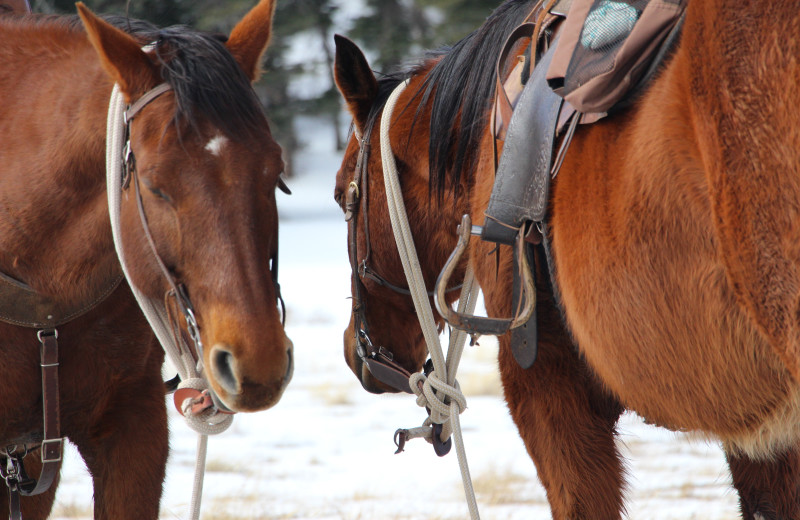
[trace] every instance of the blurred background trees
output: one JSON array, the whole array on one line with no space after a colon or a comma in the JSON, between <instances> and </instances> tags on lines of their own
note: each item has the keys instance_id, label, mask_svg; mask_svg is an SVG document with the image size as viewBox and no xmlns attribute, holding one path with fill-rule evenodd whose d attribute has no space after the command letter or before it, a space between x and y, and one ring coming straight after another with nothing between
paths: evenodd
<instances>
[{"instance_id":1,"label":"blurred background trees","mask_svg":"<svg viewBox=\"0 0 800 520\"><path fill-rule=\"evenodd\" d=\"M454 43L479 26L502 0L278 0L272 42L265 56L263 77L256 85L256 89L268 113L273 133L283 148L290 175L293 155L305 144L293 129L296 117L312 114L329 127L340 149L345 142L343 105L332 79L332 66L334 57L333 34L340 33L354 40L364 51L375 71L387 71L422 54L424 50ZM97 13L120 14L147 20L161 26L185 24L204 30L226 33L257 0L82 0ZM35 13L75 13L75 0L29 0Z\"/></svg>"}]
</instances>

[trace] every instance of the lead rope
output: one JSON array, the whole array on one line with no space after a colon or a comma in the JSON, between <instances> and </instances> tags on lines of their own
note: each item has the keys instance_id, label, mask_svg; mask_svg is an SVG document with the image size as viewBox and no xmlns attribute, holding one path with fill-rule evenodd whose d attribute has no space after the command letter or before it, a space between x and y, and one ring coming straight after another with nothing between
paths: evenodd
<instances>
[{"instance_id":1,"label":"lead rope","mask_svg":"<svg viewBox=\"0 0 800 520\"><path fill-rule=\"evenodd\" d=\"M421 428L407 430L407 438L432 437L431 423L443 424L440 438L445 441L453 432L455 440L458 461L470 514L473 520L480 519L470 475L460 427L459 414L466 410L466 400L455 378L467 335L462 330L451 335L446 362L442 351L437 327L434 320L429 298L411 233L398 178L396 165L389 137L392 112L399 96L408 84L407 79L394 90L385 105L380 126L380 140L385 188L393 232L418 317L434 368L430 374L414 373L410 379L410 386L417 396L417 404L432 411ZM468 265L459 303L460 310L474 311L478 291L471 269Z\"/></svg>"},{"instance_id":2,"label":"lead rope","mask_svg":"<svg viewBox=\"0 0 800 520\"><path fill-rule=\"evenodd\" d=\"M192 388L201 391L208 388L208 384L202 376L202 360L195 361L187 345L173 334L166 308L162 301L148 298L131 283L122 248L120 216L122 189L122 179L123 151L125 144L126 125L124 116L127 106L118 85L114 84L110 100L107 123L106 168L109 211L115 248L126 279L141 309L168 357L178 371L181 379L180 388ZM212 408L213 413L195 415L191 413L191 406L184 406L184 418L191 429L199 434L195 472L190 513L193 520L199 519L208 435L218 434L228 429L232 422L234 416L220 413Z\"/></svg>"}]
</instances>

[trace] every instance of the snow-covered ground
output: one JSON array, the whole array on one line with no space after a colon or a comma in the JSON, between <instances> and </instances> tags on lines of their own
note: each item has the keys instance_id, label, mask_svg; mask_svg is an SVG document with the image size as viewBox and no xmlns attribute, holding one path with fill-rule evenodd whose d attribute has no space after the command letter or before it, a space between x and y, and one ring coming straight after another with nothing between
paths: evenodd
<instances>
[{"instance_id":1,"label":"snow-covered ground","mask_svg":"<svg viewBox=\"0 0 800 520\"><path fill-rule=\"evenodd\" d=\"M343 361L341 337L349 317L349 276L343 219L332 199L333 181L340 159L313 120L305 120L299 134L307 139L320 135L298 160L296 177L290 180L293 196L278 194L281 217L280 280L288 309L287 332L294 342L296 366L293 380L280 403L268 412L236 416L232 427L220 436L210 438L202 519L300 519L333 520L468 519L455 453L439 459L421 439L408 444L404 454L394 455L393 433L397 428L419 426L426 415L408 395L372 395L364 392ZM720 520L738 518L736 500L720 447L646 425L635 415L625 415L620 424L622 448L630 462L629 518L655 520L680 519ZM497 347L486 339L466 352L459 377L468 399L468 408L461 417L467 452L482 519L544 519L550 517L545 495L500 394L495 357ZM180 519L188 517L196 438L170 405L171 448L161 519ZM54 515L58 519L91 519L92 491L90 478L73 448L66 457Z\"/></svg>"}]
</instances>

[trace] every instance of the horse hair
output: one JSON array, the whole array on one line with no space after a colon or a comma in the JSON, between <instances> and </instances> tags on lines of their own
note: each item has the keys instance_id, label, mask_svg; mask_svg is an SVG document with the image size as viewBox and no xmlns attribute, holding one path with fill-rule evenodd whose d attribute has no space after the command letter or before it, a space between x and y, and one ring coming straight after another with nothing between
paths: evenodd
<instances>
[{"instance_id":1,"label":"horse hair","mask_svg":"<svg viewBox=\"0 0 800 520\"><path fill-rule=\"evenodd\" d=\"M438 60L427 74L425 81L415 96L422 95L414 121L414 125L424 106L432 99L429 147L430 173L430 189L440 203L446 187L450 182L457 198L463 174L472 176L481 138L488 121L487 113L491 105L495 88L494 71L497 57L501 51L508 34L524 20L533 8L536 0L507 0L496 9L480 27L452 46L428 52L416 63L391 72L379 78L377 95L367 121L368 127L374 124L392 90L403 80L425 71L432 60Z\"/></svg>"},{"instance_id":2,"label":"horse hair","mask_svg":"<svg viewBox=\"0 0 800 520\"><path fill-rule=\"evenodd\" d=\"M200 32L183 25L159 28L149 22L120 16L104 16L103 19L141 41L143 45L154 42L156 58L161 66L161 78L172 87L177 102L173 121L179 129L179 122L187 122L193 129L197 127L199 115L207 118L209 122L229 136L237 140L262 130L266 115L249 79L224 45L226 38L217 34ZM73 30L84 31L78 16L44 17L40 23L59 20Z\"/></svg>"}]
</instances>

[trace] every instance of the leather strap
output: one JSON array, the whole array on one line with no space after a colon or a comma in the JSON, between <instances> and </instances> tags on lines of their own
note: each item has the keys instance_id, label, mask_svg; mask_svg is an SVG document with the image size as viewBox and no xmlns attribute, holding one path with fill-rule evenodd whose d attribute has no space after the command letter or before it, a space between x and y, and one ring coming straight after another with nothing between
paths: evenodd
<instances>
[{"instance_id":1,"label":"leather strap","mask_svg":"<svg viewBox=\"0 0 800 520\"><path fill-rule=\"evenodd\" d=\"M57 330L53 329L39 330L37 334L40 343L44 428L44 438L41 445L41 454L42 466L40 474L35 486L22 486L20 491L23 496L30 496L40 494L49 488L59 471L61 464L63 448L63 438L60 431L60 412L58 370L59 365L58 354Z\"/></svg>"},{"instance_id":2,"label":"leather strap","mask_svg":"<svg viewBox=\"0 0 800 520\"><path fill-rule=\"evenodd\" d=\"M538 353L538 338L536 309L529 319L518 327L511 329L511 348L514 358L522 369L528 369L534 364ZM518 249L514 247L514 259L512 299L512 308L516 314L524 302L520 301L522 283L519 271ZM522 254L527 255L528 262L534 279L534 285L536 280L536 269L532 253L533 248L538 246L524 242Z\"/></svg>"},{"instance_id":3,"label":"leather strap","mask_svg":"<svg viewBox=\"0 0 800 520\"><path fill-rule=\"evenodd\" d=\"M58 372L58 334L56 329L43 329L36 332L40 343L40 362L42 377L43 423L44 424L43 439L39 447L42 464L38 479L29 478L25 470L23 462L29 447L24 446L21 453L17 451L17 446L8 447L0 458L5 467L0 469L0 474L5 480L8 488L9 504L9 515L11 520L21 520L20 496L33 496L44 492L49 489L59 472L63 453L63 441L60 430L60 414Z\"/></svg>"},{"instance_id":4,"label":"leather strap","mask_svg":"<svg viewBox=\"0 0 800 520\"><path fill-rule=\"evenodd\" d=\"M127 125L138 113L143 108L152 101L159 96L172 88L168 83L161 83L144 94L127 109L124 114L124 120Z\"/></svg>"}]
</instances>

